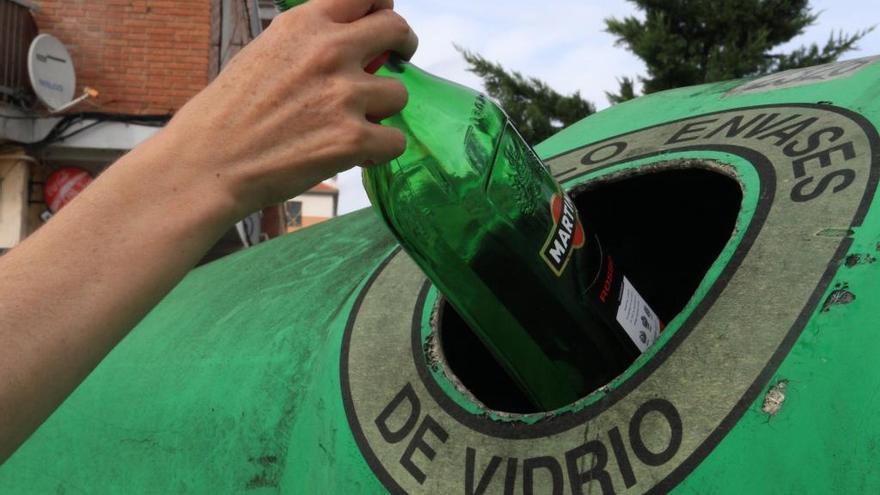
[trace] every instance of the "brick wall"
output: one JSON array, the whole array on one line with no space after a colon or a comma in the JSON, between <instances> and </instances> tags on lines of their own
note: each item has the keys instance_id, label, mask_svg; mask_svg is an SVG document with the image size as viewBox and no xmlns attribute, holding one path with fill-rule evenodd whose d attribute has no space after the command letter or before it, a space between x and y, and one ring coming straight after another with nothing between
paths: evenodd
<instances>
[{"instance_id":1,"label":"brick wall","mask_svg":"<svg viewBox=\"0 0 880 495\"><path fill-rule=\"evenodd\" d=\"M88 104L78 106L76 110L153 114L172 113L209 82L212 26L211 5L219 0L38 0L40 11L35 15L40 31L57 36L70 50L76 68L78 93L85 86L91 86L100 91L97 108Z\"/></svg>"}]
</instances>

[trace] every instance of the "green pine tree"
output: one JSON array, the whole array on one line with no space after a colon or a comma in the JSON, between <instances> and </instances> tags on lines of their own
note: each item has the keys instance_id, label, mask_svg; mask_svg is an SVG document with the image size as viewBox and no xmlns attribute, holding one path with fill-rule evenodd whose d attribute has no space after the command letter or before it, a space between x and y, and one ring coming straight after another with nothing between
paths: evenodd
<instances>
[{"instance_id":1,"label":"green pine tree","mask_svg":"<svg viewBox=\"0 0 880 495\"><path fill-rule=\"evenodd\" d=\"M606 96L611 104L616 104L635 98L635 88L633 79L626 77L618 78L618 83L620 87L618 93L614 93L607 91L605 92Z\"/></svg>"},{"instance_id":2,"label":"green pine tree","mask_svg":"<svg viewBox=\"0 0 880 495\"><path fill-rule=\"evenodd\" d=\"M632 16L621 19L606 18L607 31L617 37L617 44L625 47L644 61L647 67L648 77L639 77L645 94L672 88L758 75L784 70L832 62L856 47L856 43L871 31L873 27L852 34L832 33L826 44L821 47L815 44L797 49L790 53L778 53L773 50L800 34L817 20L818 15L812 11L807 0L628 0L644 13L644 20ZM622 78L619 93L607 93L612 104L636 97L630 78Z\"/></svg>"},{"instance_id":3,"label":"green pine tree","mask_svg":"<svg viewBox=\"0 0 880 495\"><path fill-rule=\"evenodd\" d=\"M488 94L499 102L527 142L531 144L539 143L564 127L578 121L596 111L593 104L583 99L577 91L569 96L561 95L537 78L524 76L518 72L507 72L500 64L489 61L479 55L456 46L470 65L469 70L480 76L483 80Z\"/></svg>"}]
</instances>

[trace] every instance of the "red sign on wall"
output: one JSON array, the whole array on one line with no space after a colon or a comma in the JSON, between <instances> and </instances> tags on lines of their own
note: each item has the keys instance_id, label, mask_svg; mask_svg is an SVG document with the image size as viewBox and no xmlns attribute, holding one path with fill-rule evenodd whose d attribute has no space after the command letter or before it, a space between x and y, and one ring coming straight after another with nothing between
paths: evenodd
<instances>
[{"instance_id":1,"label":"red sign on wall","mask_svg":"<svg viewBox=\"0 0 880 495\"><path fill-rule=\"evenodd\" d=\"M57 213L60 209L68 203L94 180L89 173L82 169L74 167L63 167L53 172L48 178L45 187L45 191L44 195L46 204L53 213Z\"/></svg>"}]
</instances>

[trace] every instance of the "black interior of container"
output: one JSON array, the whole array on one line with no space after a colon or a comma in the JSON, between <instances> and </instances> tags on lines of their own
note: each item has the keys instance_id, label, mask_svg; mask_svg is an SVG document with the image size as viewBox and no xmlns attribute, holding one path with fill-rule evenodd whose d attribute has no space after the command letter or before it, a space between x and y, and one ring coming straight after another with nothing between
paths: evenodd
<instances>
[{"instance_id":1,"label":"black interior of container","mask_svg":"<svg viewBox=\"0 0 880 495\"><path fill-rule=\"evenodd\" d=\"M663 321L668 322L685 307L705 274L731 237L741 205L742 191L737 180L712 168L698 167L692 162L655 170L625 178L594 183L572 194L585 228L595 230L628 278ZM469 392L490 409L514 413L530 413L541 411L530 403L452 307L442 302L443 306L439 324L439 338L447 365Z\"/></svg>"}]
</instances>

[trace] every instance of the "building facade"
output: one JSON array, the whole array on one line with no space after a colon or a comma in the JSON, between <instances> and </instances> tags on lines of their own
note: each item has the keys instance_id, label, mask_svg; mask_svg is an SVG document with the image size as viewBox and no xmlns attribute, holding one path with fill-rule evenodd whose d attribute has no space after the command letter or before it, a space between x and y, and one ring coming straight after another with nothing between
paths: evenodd
<instances>
[{"instance_id":1,"label":"building facade","mask_svg":"<svg viewBox=\"0 0 880 495\"><path fill-rule=\"evenodd\" d=\"M103 112L162 115L172 114L190 98L206 86L214 74L211 57L216 40L212 39L212 29L216 29L210 0L147 1L108 0L104 1L82 0L37 0L34 15L39 30L53 35L67 46L76 68L77 86L91 86L101 93L88 106Z\"/></svg>"},{"instance_id":2,"label":"building facade","mask_svg":"<svg viewBox=\"0 0 880 495\"><path fill-rule=\"evenodd\" d=\"M32 0L0 0L0 87L0 249L9 249L35 230L52 214L45 198L47 183L58 170L72 168L96 176L123 154L158 131L183 104L207 85L240 49L259 34L272 17L269 6L256 0ZM75 73L74 97L82 100L61 111L54 111L38 99L28 75L28 49L35 38L43 33L56 37L66 48ZM284 208L280 204L250 218L230 231L209 256L208 260L288 231Z\"/></svg>"},{"instance_id":3,"label":"building facade","mask_svg":"<svg viewBox=\"0 0 880 495\"><path fill-rule=\"evenodd\" d=\"M334 178L317 184L308 191L290 200L285 203L286 231L291 232L337 217L339 192Z\"/></svg>"}]
</instances>

